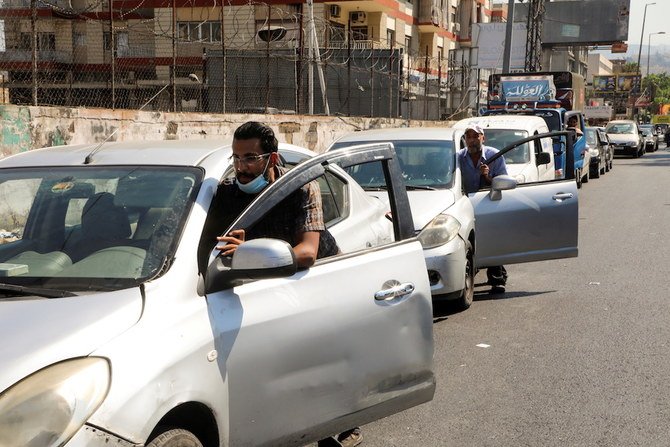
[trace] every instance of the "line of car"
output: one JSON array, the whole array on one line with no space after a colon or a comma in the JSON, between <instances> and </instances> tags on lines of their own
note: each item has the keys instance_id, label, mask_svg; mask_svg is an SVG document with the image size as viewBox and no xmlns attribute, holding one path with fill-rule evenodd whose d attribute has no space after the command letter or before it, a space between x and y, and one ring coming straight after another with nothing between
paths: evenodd
<instances>
[{"instance_id":1,"label":"line of car","mask_svg":"<svg viewBox=\"0 0 670 447\"><path fill-rule=\"evenodd\" d=\"M13 238L0 246L0 332L15 342L0 346L0 445L161 446L303 445L431 400L436 387L433 370L432 300L457 300L464 309L473 302L475 269L489 266L578 256L578 194L571 157L566 158L566 174L557 179L547 153L552 137L536 129L508 144L503 155L520 158L520 172L494 178L490 188L465 195L456 153L462 147L463 127L444 129L404 128L356 132L338 140L322 155L282 143L279 151L289 171L259 194L229 228L249 228L308 181L319 182L326 226L336 239L342 253L320 260L307 270L298 270L292 248L282 240L258 239L241 244L232 259L221 257L206 236L218 182L232 175L230 143L211 141L126 142L46 148L0 159L0 211L11 218ZM573 151L568 132L564 132L567 154Z\"/></svg>"}]
</instances>

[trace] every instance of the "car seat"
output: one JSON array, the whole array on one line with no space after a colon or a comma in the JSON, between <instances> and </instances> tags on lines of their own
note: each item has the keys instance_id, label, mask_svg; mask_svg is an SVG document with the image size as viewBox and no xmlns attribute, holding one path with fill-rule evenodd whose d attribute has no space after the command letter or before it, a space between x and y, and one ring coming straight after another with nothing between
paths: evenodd
<instances>
[{"instance_id":1,"label":"car seat","mask_svg":"<svg viewBox=\"0 0 670 447\"><path fill-rule=\"evenodd\" d=\"M107 192L100 192L89 198L84 206L81 219L81 237L71 243L66 242L62 250L69 255L74 263L99 250L116 245L125 245L124 241L131 235L131 227L125 208L114 205L114 195Z\"/></svg>"}]
</instances>

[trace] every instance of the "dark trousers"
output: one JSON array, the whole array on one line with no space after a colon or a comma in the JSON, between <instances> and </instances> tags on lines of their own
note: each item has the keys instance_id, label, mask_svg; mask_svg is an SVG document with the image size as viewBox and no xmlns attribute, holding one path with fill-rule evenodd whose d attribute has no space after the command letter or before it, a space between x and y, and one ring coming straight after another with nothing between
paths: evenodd
<instances>
[{"instance_id":1,"label":"dark trousers","mask_svg":"<svg viewBox=\"0 0 670 447\"><path fill-rule=\"evenodd\" d=\"M505 286L508 275L504 266L493 266L487 268L487 272L488 284L492 286Z\"/></svg>"}]
</instances>

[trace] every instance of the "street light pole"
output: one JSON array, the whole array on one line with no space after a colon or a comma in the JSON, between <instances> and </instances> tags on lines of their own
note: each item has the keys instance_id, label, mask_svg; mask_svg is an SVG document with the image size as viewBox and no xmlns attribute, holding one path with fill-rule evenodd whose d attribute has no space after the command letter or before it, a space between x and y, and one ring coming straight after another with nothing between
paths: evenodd
<instances>
[{"instance_id":1,"label":"street light pole","mask_svg":"<svg viewBox=\"0 0 670 447\"><path fill-rule=\"evenodd\" d=\"M647 68L646 73L647 77L649 76L650 66L650 46L651 36L653 35L662 34L666 34L665 30L660 32L650 33L648 36L648 47L647 64Z\"/></svg>"},{"instance_id":2,"label":"street light pole","mask_svg":"<svg viewBox=\"0 0 670 447\"><path fill-rule=\"evenodd\" d=\"M644 10L642 28L641 32L640 45L639 47L637 63L638 71L642 75L640 63L641 57L641 48L642 50L644 32L646 17L647 7L651 5L655 5L657 3L653 2L651 3L647 3L645 6Z\"/></svg>"}]
</instances>

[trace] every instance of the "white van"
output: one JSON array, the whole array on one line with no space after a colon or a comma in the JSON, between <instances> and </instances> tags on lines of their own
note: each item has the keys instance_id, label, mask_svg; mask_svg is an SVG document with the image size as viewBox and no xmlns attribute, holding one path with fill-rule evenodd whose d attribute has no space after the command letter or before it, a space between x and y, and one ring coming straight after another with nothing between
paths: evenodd
<instances>
[{"instance_id":1,"label":"white van","mask_svg":"<svg viewBox=\"0 0 670 447\"><path fill-rule=\"evenodd\" d=\"M493 147L499 150L512 143L530 136L550 132L545 121L541 117L524 115L495 115L462 119L453 126L457 129L464 129L468 126L476 124L484 129L485 137L485 145ZM551 138L544 138L520 146L504 155L508 173L520 183L525 183L550 180L555 179L554 156ZM544 152L548 155L538 155Z\"/></svg>"}]
</instances>

